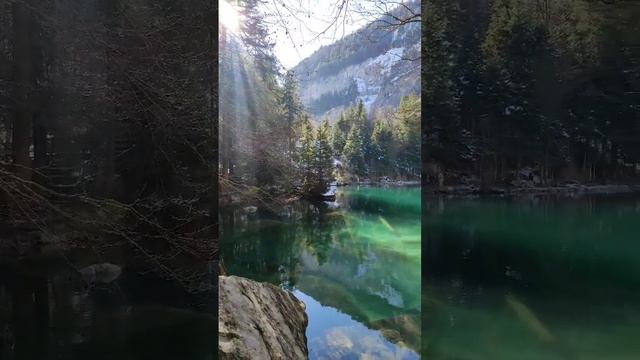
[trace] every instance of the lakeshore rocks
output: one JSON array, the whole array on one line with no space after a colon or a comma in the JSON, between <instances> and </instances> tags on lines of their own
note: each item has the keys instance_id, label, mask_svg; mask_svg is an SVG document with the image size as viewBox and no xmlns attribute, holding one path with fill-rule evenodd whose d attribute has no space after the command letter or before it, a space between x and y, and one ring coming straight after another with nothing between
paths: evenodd
<instances>
[{"instance_id":1,"label":"lakeshore rocks","mask_svg":"<svg viewBox=\"0 0 640 360\"><path fill-rule=\"evenodd\" d=\"M336 185L331 185L327 191L325 193L321 194L321 199L324 201L335 201L336 199L336 193L337 189Z\"/></svg>"},{"instance_id":2,"label":"lakeshore rocks","mask_svg":"<svg viewBox=\"0 0 640 360\"><path fill-rule=\"evenodd\" d=\"M218 329L219 333L218 348L219 359L285 359L289 360L306 359L308 352L305 332L308 321L304 304L291 293L271 284L258 282L235 276L219 276L219 310Z\"/></svg>"}]
</instances>

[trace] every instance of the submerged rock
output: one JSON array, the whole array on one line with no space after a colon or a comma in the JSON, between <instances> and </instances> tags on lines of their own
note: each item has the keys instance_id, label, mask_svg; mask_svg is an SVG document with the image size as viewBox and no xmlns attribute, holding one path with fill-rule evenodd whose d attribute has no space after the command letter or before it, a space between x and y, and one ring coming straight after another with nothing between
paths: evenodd
<instances>
[{"instance_id":1,"label":"submerged rock","mask_svg":"<svg viewBox=\"0 0 640 360\"><path fill-rule=\"evenodd\" d=\"M255 206L248 206L243 208L243 211L246 213L252 214L257 212L258 208Z\"/></svg>"},{"instance_id":2,"label":"submerged rock","mask_svg":"<svg viewBox=\"0 0 640 360\"><path fill-rule=\"evenodd\" d=\"M304 304L291 293L269 283L261 283L235 276L219 276L219 286L218 351L220 360L229 359L306 359L308 354L305 331L308 322Z\"/></svg>"},{"instance_id":3,"label":"submerged rock","mask_svg":"<svg viewBox=\"0 0 640 360\"><path fill-rule=\"evenodd\" d=\"M101 264L96 264L88 266L79 270L79 272L86 283L91 284L105 284L110 283L117 279L120 275L122 271L120 266L114 264L108 263L103 263Z\"/></svg>"},{"instance_id":4,"label":"submerged rock","mask_svg":"<svg viewBox=\"0 0 640 360\"><path fill-rule=\"evenodd\" d=\"M402 343L408 347L419 352L421 339L421 317L419 313L413 313L411 314L404 314L389 318L378 320L371 323L371 327L380 331L381 335L391 342L396 343Z\"/></svg>"}]
</instances>

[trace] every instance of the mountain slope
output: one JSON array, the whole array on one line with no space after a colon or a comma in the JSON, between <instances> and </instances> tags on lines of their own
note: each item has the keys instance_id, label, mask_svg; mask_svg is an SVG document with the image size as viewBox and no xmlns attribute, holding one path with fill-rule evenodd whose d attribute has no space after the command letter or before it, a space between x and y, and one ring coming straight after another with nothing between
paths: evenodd
<instances>
[{"instance_id":1,"label":"mountain slope","mask_svg":"<svg viewBox=\"0 0 640 360\"><path fill-rule=\"evenodd\" d=\"M332 119L346 107L362 99L368 111L385 106L398 106L401 96L420 93L420 42L421 30L420 23L410 23L394 29L376 29L377 26L367 26L328 46L322 47L294 68L300 85L300 97L307 110L317 119L327 116ZM419 12L419 2L411 5Z\"/></svg>"}]
</instances>

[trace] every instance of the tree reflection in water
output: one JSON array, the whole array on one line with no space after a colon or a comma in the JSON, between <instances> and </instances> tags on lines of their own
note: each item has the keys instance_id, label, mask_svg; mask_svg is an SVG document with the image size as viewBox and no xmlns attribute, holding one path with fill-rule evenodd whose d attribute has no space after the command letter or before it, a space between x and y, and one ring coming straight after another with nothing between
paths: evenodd
<instances>
[{"instance_id":1,"label":"tree reflection in water","mask_svg":"<svg viewBox=\"0 0 640 360\"><path fill-rule=\"evenodd\" d=\"M420 340L420 188L395 189L389 188L362 187L342 189L337 195L339 207L334 204L312 204L305 202L296 203L277 213L258 210L254 213L241 209L225 209L220 211L222 219L221 254L229 273L276 284L291 290L306 303L310 322L307 331L311 358L336 358L361 351L363 344L370 344L370 349L363 352L375 357L402 349L410 349L399 358L416 358ZM349 340L353 345L347 354L333 348L327 349L328 344L347 344Z\"/></svg>"},{"instance_id":2,"label":"tree reflection in water","mask_svg":"<svg viewBox=\"0 0 640 360\"><path fill-rule=\"evenodd\" d=\"M158 277L152 273L140 273L134 268L125 267L118 279L111 283L88 286L74 267L61 255L27 257L17 261L12 258L0 258L0 356L4 359L213 359L216 351L217 322L213 313L215 294L212 290L200 292L188 292L176 284Z\"/></svg>"}]
</instances>

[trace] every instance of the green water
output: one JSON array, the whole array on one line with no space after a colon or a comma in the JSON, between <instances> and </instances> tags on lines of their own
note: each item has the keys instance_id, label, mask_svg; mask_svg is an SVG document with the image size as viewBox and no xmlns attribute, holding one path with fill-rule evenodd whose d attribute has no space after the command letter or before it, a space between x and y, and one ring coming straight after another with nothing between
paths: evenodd
<instances>
[{"instance_id":1,"label":"green water","mask_svg":"<svg viewBox=\"0 0 640 360\"><path fill-rule=\"evenodd\" d=\"M516 199L479 198L473 200L433 198L424 203L424 225L425 269L423 293L423 356L434 359L640 359L640 201L640 196L625 195L572 198L543 198L535 197Z\"/></svg>"},{"instance_id":2,"label":"green water","mask_svg":"<svg viewBox=\"0 0 640 360\"><path fill-rule=\"evenodd\" d=\"M293 291L298 298L305 302L309 319L307 334L310 359L349 359L363 356L374 359L417 359L420 347L421 275L421 204L419 188L398 188L352 187L339 189L335 203L315 205L303 202L284 208L277 213L241 210L223 211L221 221L222 228L221 253L228 273L277 284Z\"/></svg>"}]
</instances>

